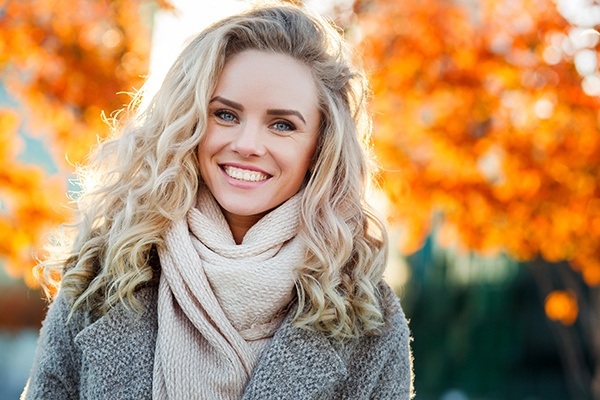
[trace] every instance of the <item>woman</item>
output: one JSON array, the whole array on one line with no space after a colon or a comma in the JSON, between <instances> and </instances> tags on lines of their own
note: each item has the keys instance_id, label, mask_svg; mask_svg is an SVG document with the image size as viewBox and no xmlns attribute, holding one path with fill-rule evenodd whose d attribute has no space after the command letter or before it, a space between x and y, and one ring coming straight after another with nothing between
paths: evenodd
<instances>
[{"instance_id":1,"label":"woman","mask_svg":"<svg viewBox=\"0 0 600 400\"><path fill-rule=\"evenodd\" d=\"M119 128L121 135L101 145L81 178L88 185L77 202L80 216L72 238L64 237L38 270L48 290L61 286L44 322L25 398L160 399L329 399L408 399L412 394L409 330L397 298L382 280L387 248L386 230L363 201L369 176L363 144L368 143L369 121L365 110L366 80L351 64L347 47L333 26L297 7L283 5L258 8L220 21L199 34L180 55L148 108Z\"/></svg>"}]
</instances>

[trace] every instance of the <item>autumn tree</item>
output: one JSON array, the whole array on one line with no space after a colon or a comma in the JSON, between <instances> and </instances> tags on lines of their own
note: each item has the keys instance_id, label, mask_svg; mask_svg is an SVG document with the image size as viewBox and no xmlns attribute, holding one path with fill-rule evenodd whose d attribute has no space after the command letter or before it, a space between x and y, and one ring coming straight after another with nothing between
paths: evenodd
<instances>
[{"instance_id":1,"label":"autumn tree","mask_svg":"<svg viewBox=\"0 0 600 400\"><path fill-rule=\"evenodd\" d=\"M157 2L138 0L27 0L0 0L0 83L7 91L11 101L4 104L0 110L0 156L3 162L0 172L0 259L10 273L24 276L30 284L34 283L30 271L35 262L33 255L45 233L68 218L65 179L58 176L53 176L39 166L24 163L19 157L23 144L18 132L25 131L46 143L59 170L70 171L73 165L81 162L92 147L110 132L102 117L103 112L108 114L121 108L129 99L127 95L118 96L117 93L131 92L142 85L148 66L150 16Z\"/></svg>"},{"instance_id":2,"label":"autumn tree","mask_svg":"<svg viewBox=\"0 0 600 400\"><path fill-rule=\"evenodd\" d=\"M412 0L400 1L364 0L355 3L359 31L374 90L375 149L383 169L381 177L393 207L393 214L405 231L398 245L406 252L415 251L422 245L424 238L435 230L437 240L448 246L490 253L502 251L520 260L530 260L540 256L548 262L567 261L583 278L590 287L577 293L580 310L592 310L586 317L590 345L597 363L593 386L596 398L600 398L600 345L595 337L600 327L600 189L600 85L596 69L598 36L566 22L551 0L455 1L433 0ZM554 318L561 304L573 306L574 297L561 294L551 298L546 307Z\"/></svg>"}]
</instances>

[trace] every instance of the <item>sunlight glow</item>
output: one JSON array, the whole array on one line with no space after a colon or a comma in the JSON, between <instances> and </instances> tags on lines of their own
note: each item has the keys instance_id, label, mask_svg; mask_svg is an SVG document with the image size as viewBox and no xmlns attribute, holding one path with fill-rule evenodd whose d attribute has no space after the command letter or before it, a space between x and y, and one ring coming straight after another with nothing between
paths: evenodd
<instances>
[{"instance_id":1,"label":"sunlight glow","mask_svg":"<svg viewBox=\"0 0 600 400\"><path fill-rule=\"evenodd\" d=\"M227 16L241 11L248 7L248 3L238 0L222 0L217 3L212 1L200 0L172 0L171 4L175 7L175 11L165 10L160 10L155 14L150 57L150 74L144 88L145 93L143 107L157 91L170 67L191 38L212 23Z\"/></svg>"}]
</instances>

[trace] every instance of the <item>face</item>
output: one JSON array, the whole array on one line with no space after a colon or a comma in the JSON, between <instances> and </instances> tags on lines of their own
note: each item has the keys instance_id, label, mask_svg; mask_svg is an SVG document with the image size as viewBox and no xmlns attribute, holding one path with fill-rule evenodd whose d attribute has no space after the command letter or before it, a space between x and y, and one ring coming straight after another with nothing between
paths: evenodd
<instances>
[{"instance_id":1,"label":"face","mask_svg":"<svg viewBox=\"0 0 600 400\"><path fill-rule=\"evenodd\" d=\"M253 224L269 211L281 204L298 192L303 183L315 152L320 121L316 88L309 67L287 55L248 50L234 56L226 63L209 104L209 116L207 130L198 150L198 159L202 178L220 205L228 222L242 219Z\"/></svg>"}]
</instances>

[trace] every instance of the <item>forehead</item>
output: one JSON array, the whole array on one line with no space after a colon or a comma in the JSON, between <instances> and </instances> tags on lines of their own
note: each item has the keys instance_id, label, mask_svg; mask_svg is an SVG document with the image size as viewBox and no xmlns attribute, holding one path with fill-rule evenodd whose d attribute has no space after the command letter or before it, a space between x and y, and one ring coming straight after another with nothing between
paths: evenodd
<instances>
[{"instance_id":1,"label":"forehead","mask_svg":"<svg viewBox=\"0 0 600 400\"><path fill-rule=\"evenodd\" d=\"M224 96L234 101L256 103L264 105L291 108L300 108L306 111L318 108L318 99L316 87L311 70L307 65L289 56L284 54L254 50L246 50L231 57L226 63L217 82L214 95Z\"/></svg>"}]
</instances>

